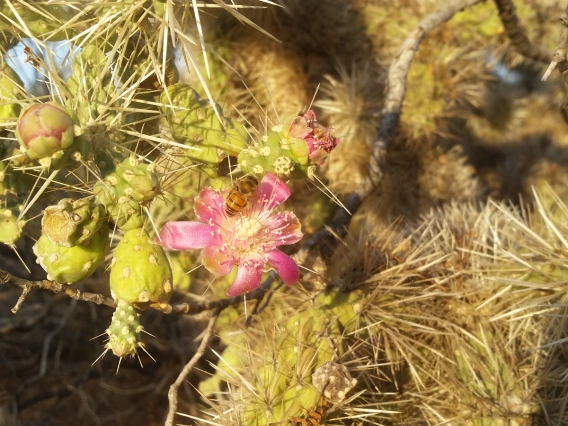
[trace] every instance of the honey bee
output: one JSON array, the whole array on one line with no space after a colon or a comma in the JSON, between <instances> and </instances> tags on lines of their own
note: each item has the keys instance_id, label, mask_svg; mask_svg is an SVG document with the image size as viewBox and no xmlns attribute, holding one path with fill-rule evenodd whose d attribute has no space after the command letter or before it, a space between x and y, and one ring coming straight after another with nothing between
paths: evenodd
<instances>
[{"instance_id":1,"label":"honey bee","mask_svg":"<svg viewBox=\"0 0 568 426\"><path fill-rule=\"evenodd\" d=\"M254 176L248 175L236 182L229 193L225 203L225 211L228 216L234 216L244 209L248 204L249 200L254 194L259 184L258 179Z\"/></svg>"}]
</instances>

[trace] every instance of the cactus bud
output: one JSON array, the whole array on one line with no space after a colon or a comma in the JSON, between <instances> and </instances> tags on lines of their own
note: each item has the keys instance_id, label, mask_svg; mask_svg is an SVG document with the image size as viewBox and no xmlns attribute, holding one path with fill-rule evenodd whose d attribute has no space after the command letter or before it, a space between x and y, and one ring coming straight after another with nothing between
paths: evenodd
<instances>
[{"instance_id":1,"label":"cactus bud","mask_svg":"<svg viewBox=\"0 0 568 426\"><path fill-rule=\"evenodd\" d=\"M151 239L142 228L127 231L116 248L112 262L110 277L110 285L113 297L117 300L122 300L140 307L145 307L149 305L167 303L172 295L172 271L168 260L162 248Z\"/></svg>"},{"instance_id":2,"label":"cactus bud","mask_svg":"<svg viewBox=\"0 0 568 426\"><path fill-rule=\"evenodd\" d=\"M30 158L40 160L46 160L45 164L50 165L50 159L62 158L64 150L73 144L74 136L73 121L65 109L59 105L51 102L42 104L34 104L24 109L20 114L16 130L16 136L23 151L25 151Z\"/></svg>"}]
</instances>

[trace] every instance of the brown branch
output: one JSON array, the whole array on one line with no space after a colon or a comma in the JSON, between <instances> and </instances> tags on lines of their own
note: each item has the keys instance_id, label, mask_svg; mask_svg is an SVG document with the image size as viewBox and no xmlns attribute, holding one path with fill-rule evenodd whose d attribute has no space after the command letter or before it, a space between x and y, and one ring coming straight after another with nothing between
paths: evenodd
<instances>
[{"instance_id":1,"label":"brown branch","mask_svg":"<svg viewBox=\"0 0 568 426\"><path fill-rule=\"evenodd\" d=\"M568 7L567 5L560 17L560 19L562 26L558 43L553 55L552 61L546 71L542 78L542 81L546 81L554 69L558 66L559 71L565 82L568 83L568 67L567 63L568 45ZM566 97L560 105L560 111L564 120L568 123L568 97Z\"/></svg>"},{"instance_id":2,"label":"brown branch","mask_svg":"<svg viewBox=\"0 0 568 426\"><path fill-rule=\"evenodd\" d=\"M54 281L47 280L35 281L30 281L16 277L5 271L0 270L0 284L11 284L16 285L22 288L23 294L27 294L33 288L47 290L57 293L63 293L72 298L72 299L96 303L96 304L109 306L114 308L116 305L113 299L100 294L90 293L84 293L79 290L70 288L70 285L60 284Z\"/></svg>"},{"instance_id":3,"label":"brown branch","mask_svg":"<svg viewBox=\"0 0 568 426\"><path fill-rule=\"evenodd\" d=\"M547 50L540 47L532 45L527 36L525 30L517 16L512 0L494 0L498 10L500 18L504 26L505 31L513 46L519 53L528 58L536 61L548 63L552 61L552 53Z\"/></svg>"},{"instance_id":4,"label":"brown branch","mask_svg":"<svg viewBox=\"0 0 568 426\"><path fill-rule=\"evenodd\" d=\"M176 380L170 387L168 394L169 403L169 407L165 426L172 426L178 405L178 394L179 388L185 380L195 365L201 358L204 354L206 349L214 334L214 328L217 320L222 309L216 308L213 312L200 345L196 352L184 367Z\"/></svg>"},{"instance_id":5,"label":"brown branch","mask_svg":"<svg viewBox=\"0 0 568 426\"><path fill-rule=\"evenodd\" d=\"M224 309L232 305L240 304L245 300L253 300L262 299L276 278L275 272L271 272L269 277L263 282L261 286L249 293L241 295L213 301L174 304L154 305L150 307L168 314L183 314L194 315L206 311L210 311L216 309ZM10 284L20 286L26 294L33 288L47 290L57 293L63 293L72 298L78 300L85 301L116 308L116 303L112 298L99 294L82 292L67 285L48 280L34 281L30 281L16 277L5 271L0 270L0 284Z\"/></svg>"}]
</instances>

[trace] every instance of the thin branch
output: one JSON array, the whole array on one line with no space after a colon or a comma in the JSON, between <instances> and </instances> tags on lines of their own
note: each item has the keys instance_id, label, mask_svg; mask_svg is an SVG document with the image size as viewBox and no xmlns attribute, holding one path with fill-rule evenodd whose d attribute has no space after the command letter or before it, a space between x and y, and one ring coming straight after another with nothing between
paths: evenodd
<instances>
[{"instance_id":1,"label":"thin branch","mask_svg":"<svg viewBox=\"0 0 568 426\"><path fill-rule=\"evenodd\" d=\"M206 349L214 334L214 330L216 322L222 309L216 308L213 312L200 345L196 352L184 367L176 380L170 387L168 394L169 403L169 407L165 426L172 426L178 405L178 394L179 388L183 383L197 362L201 359L204 354Z\"/></svg>"},{"instance_id":2,"label":"thin branch","mask_svg":"<svg viewBox=\"0 0 568 426\"><path fill-rule=\"evenodd\" d=\"M90 302L111 307L117 307L113 299L100 294L90 293L84 293L79 290L70 288L70 285L61 284L54 281L47 280L35 281L30 281L16 277L5 271L0 270L0 284L11 284L16 285L22 288L23 292L27 295L32 288L47 290L57 293L63 293L72 298L72 299Z\"/></svg>"},{"instance_id":3,"label":"thin branch","mask_svg":"<svg viewBox=\"0 0 568 426\"><path fill-rule=\"evenodd\" d=\"M532 45L527 36L526 32L517 15L512 0L494 0L498 10L500 18L504 26L505 31L513 46L519 53L528 58L540 62L549 63L553 58L551 52L538 46Z\"/></svg>"},{"instance_id":4,"label":"thin branch","mask_svg":"<svg viewBox=\"0 0 568 426\"><path fill-rule=\"evenodd\" d=\"M182 314L195 315L207 311L218 309L222 310L232 305L240 304L245 300L253 300L262 299L276 278L275 272L271 272L268 278L263 282L261 286L249 293L241 295L213 301L174 304L152 305L151 308L161 311L166 314ZM47 290L57 293L63 293L74 299L108 306L112 308L116 308L116 303L112 298L99 294L82 292L67 285L48 280L34 281L30 281L16 277L5 271L0 270L0 284L10 284L20 286L27 294L32 289L40 289Z\"/></svg>"},{"instance_id":5,"label":"thin branch","mask_svg":"<svg viewBox=\"0 0 568 426\"><path fill-rule=\"evenodd\" d=\"M568 77L565 72L568 68L566 64L568 49L568 5L559 18L562 26L558 43L553 55L552 61L542 78L542 81L546 81L554 69L559 65L559 71L566 81Z\"/></svg>"}]
</instances>

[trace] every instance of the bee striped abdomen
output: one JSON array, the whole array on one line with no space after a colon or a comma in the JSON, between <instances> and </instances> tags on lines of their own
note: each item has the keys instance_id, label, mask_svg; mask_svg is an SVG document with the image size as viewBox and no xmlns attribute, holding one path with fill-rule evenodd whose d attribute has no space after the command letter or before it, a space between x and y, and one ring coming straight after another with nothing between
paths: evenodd
<instances>
[{"instance_id":1,"label":"bee striped abdomen","mask_svg":"<svg viewBox=\"0 0 568 426\"><path fill-rule=\"evenodd\" d=\"M225 211L228 216L233 216L239 213L247 206L249 198L253 196L257 188L259 183L256 177L249 175L238 181L229 193L225 203Z\"/></svg>"},{"instance_id":2,"label":"bee striped abdomen","mask_svg":"<svg viewBox=\"0 0 568 426\"><path fill-rule=\"evenodd\" d=\"M246 196L245 196L237 190L233 189L229 194L227 200L225 204L225 210L228 216L233 216L238 213L248 204L248 200Z\"/></svg>"}]
</instances>

